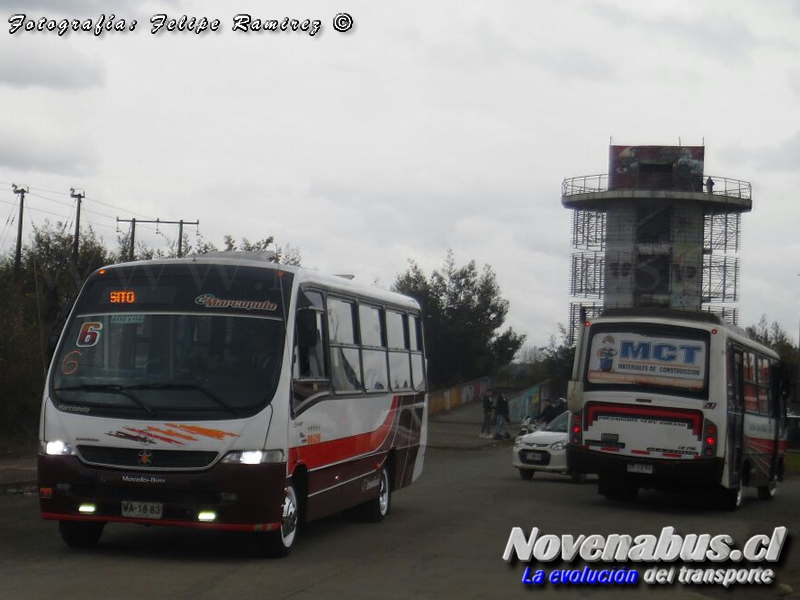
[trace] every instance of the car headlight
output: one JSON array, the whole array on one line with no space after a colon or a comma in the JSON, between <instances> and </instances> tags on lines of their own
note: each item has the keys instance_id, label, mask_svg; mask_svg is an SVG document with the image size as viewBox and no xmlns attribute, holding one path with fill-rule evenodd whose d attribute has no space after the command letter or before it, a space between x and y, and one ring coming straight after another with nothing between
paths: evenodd
<instances>
[{"instance_id":1,"label":"car headlight","mask_svg":"<svg viewBox=\"0 0 800 600\"><path fill-rule=\"evenodd\" d=\"M565 449L567 445L567 441L563 440L565 441L560 441L556 442L551 445L551 449L555 451L561 451Z\"/></svg>"},{"instance_id":2,"label":"car headlight","mask_svg":"<svg viewBox=\"0 0 800 600\"><path fill-rule=\"evenodd\" d=\"M39 446L39 451L41 453L53 456L58 456L75 455L75 451L73 447L60 440L48 441L40 441Z\"/></svg>"},{"instance_id":3,"label":"car headlight","mask_svg":"<svg viewBox=\"0 0 800 600\"><path fill-rule=\"evenodd\" d=\"M250 464L248 465L271 463L280 463L285 462L283 450L254 450L250 451L236 451L230 452L220 461L224 463L241 464Z\"/></svg>"},{"instance_id":4,"label":"car headlight","mask_svg":"<svg viewBox=\"0 0 800 600\"><path fill-rule=\"evenodd\" d=\"M522 437L520 436L515 439L514 447L517 448L521 447L523 444Z\"/></svg>"}]
</instances>

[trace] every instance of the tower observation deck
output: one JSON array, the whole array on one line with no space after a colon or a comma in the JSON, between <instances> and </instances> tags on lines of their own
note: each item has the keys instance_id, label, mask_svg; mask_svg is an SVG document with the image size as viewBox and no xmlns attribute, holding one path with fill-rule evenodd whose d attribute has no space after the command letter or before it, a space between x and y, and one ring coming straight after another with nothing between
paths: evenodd
<instances>
[{"instance_id":1,"label":"tower observation deck","mask_svg":"<svg viewBox=\"0 0 800 600\"><path fill-rule=\"evenodd\" d=\"M738 309L731 305L738 300L739 257L741 214L753 209L750 182L704 174L704 146L617 146L611 145L608 173L568 178L562 184L562 206L573 210L572 242L575 249L571 257L569 333L573 342L582 308L588 317L596 316L604 308L657 307L712 311L735 325L738 320Z\"/></svg>"}]
</instances>

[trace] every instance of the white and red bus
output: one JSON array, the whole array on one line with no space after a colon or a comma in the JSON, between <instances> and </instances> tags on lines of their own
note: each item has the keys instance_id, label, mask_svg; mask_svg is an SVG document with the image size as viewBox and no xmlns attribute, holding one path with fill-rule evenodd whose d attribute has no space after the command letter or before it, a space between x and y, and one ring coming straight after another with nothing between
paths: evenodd
<instances>
[{"instance_id":1,"label":"white and red bus","mask_svg":"<svg viewBox=\"0 0 800 600\"><path fill-rule=\"evenodd\" d=\"M58 521L63 540L73 548L96 545L107 522L260 532L267 552L286 556L295 542L298 523L350 509L367 520L379 521L389 512L391 493L412 483L422 472L426 446L427 410L425 359L419 304L407 297L305 269L275 265L259 254L228 253L173 260L144 261L101 268L88 278L66 324L49 371L42 404L38 466L40 503L43 518Z\"/></svg>"},{"instance_id":2,"label":"white and red bus","mask_svg":"<svg viewBox=\"0 0 800 600\"><path fill-rule=\"evenodd\" d=\"M756 487L761 499L771 499L783 475L786 446L785 402L782 394L779 355L709 313L656 309L608 309L602 316L584 324L578 343L569 397L571 417L568 463L573 472L599 474L600 492L613 499L634 500L639 488L655 488L669 491L714 490L721 494L724 507L734 510L741 504L744 487Z\"/></svg>"}]
</instances>

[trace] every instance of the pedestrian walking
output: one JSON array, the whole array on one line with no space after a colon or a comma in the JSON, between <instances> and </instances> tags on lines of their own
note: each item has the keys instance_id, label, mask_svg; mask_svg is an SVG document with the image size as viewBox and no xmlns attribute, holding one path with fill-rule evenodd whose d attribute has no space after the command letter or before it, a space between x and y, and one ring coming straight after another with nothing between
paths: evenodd
<instances>
[{"instance_id":1,"label":"pedestrian walking","mask_svg":"<svg viewBox=\"0 0 800 600\"><path fill-rule=\"evenodd\" d=\"M509 418L509 412L508 401L504 394L498 392L496 399L496 405L497 421L494 439L503 439L504 435L504 427Z\"/></svg>"}]
</instances>

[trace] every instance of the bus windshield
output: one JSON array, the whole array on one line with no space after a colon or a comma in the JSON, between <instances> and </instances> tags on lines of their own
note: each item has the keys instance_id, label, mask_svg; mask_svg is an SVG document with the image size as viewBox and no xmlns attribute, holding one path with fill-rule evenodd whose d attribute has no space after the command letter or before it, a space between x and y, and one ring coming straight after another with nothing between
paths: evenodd
<instances>
[{"instance_id":1,"label":"bus windshield","mask_svg":"<svg viewBox=\"0 0 800 600\"><path fill-rule=\"evenodd\" d=\"M705 397L707 392L708 333L700 330L670 326L639 324L598 324L592 328L592 333L588 349L586 376L587 389L623 389L653 391L660 389L667 393Z\"/></svg>"},{"instance_id":2,"label":"bus windshield","mask_svg":"<svg viewBox=\"0 0 800 600\"><path fill-rule=\"evenodd\" d=\"M133 278L121 287L118 281L96 281L89 284L79 300L73 317L66 329L53 364L51 386L52 399L60 410L82 414L143 419L231 419L254 415L270 401L277 385L284 348L285 327L281 307L283 294L268 287L262 278L238 277L221 287L208 278L199 285L192 278L168 277L155 286ZM176 311L165 310L169 305Z\"/></svg>"}]
</instances>

